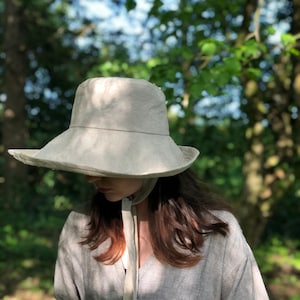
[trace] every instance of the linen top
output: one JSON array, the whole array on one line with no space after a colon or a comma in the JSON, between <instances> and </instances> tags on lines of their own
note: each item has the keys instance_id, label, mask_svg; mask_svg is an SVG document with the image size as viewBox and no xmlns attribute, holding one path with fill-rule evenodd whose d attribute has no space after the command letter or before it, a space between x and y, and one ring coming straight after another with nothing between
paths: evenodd
<instances>
[{"instance_id":1,"label":"linen top","mask_svg":"<svg viewBox=\"0 0 300 300\"><path fill-rule=\"evenodd\" d=\"M137 298L145 300L161 300L165 299L184 300L216 300L220 299L253 300L262 300L269 299L259 270L253 254L244 237L238 222L231 213L224 211L214 211L213 214L229 225L229 232L225 237L220 234L210 234L205 241L202 250L202 258L195 266L187 268L179 268L159 262L154 256L150 256L139 269ZM56 300L75 300L79 299L94 300L122 300L125 272L121 259L112 265L106 265L98 262L93 258L107 247L109 243L103 243L95 251L91 251L87 246L79 244L80 240L86 235L89 218L86 214L73 211L69 216L63 228L60 238L56 264L54 285Z\"/></svg>"}]
</instances>

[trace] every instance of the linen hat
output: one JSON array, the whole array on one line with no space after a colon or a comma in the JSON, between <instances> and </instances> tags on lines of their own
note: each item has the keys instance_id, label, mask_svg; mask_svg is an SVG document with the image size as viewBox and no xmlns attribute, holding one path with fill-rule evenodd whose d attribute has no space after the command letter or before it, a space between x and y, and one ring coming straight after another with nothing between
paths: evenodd
<instances>
[{"instance_id":1,"label":"linen hat","mask_svg":"<svg viewBox=\"0 0 300 300\"><path fill-rule=\"evenodd\" d=\"M199 154L198 150L192 147L176 145L170 136L164 95L158 87L148 81L140 79L113 77L101 77L88 79L79 85L76 91L69 129L60 134L40 149L11 149L7 151L18 160L29 165L45 167L53 169L68 171L94 176L125 177L136 177L149 178L175 175L187 169L195 160Z\"/></svg>"}]
</instances>

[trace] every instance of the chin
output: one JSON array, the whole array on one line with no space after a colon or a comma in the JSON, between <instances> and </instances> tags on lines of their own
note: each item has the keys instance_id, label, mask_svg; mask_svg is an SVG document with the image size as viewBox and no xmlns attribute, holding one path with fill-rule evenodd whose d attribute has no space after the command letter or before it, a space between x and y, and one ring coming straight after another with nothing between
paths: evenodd
<instances>
[{"instance_id":1,"label":"chin","mask_svg":"<svg viewBox=\"0 0 300 300\"><path fill-rule=\"evenodd\" d=\"M122 200L122 198L110 196L105 196L106 200L112 202L117 202Z\"/></svg>"}]
</instances>

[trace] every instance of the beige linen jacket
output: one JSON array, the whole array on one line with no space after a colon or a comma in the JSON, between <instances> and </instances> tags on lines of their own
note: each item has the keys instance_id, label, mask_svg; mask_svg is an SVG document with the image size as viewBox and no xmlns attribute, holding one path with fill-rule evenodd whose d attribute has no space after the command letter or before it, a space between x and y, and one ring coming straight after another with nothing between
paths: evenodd
<instances>
[{"instance_id":1,"label":"beige linen jacket","mask_svg":"<svg viewBox=\"0 0 300 300\"><path fill-rule=\"evenodd\" d=\"M203 258L196 266L189 268L178 268L160 263L153 255L139 268L137 298L145 300L161 300L165 299L184 300L216 300L220 299L243 300L269 300L259 269L253 255L234 216L227 211L213 212L218 217L229 224L229 234L225 237L219 234L209 235L204 244L202 253ZM73 211L69 216L65 224L60 237L55 274L55 295L57 300L74 300L78 299L93 300L118 300L123 298L125 271L121 260L112 265L105 265L96 261L93 256L103 250L108 244L102 244L96 251L92 252L85 246L79 244L80 238L85 235L87 223L89 219L87 215Z\"/></svg>"}]
</instances>

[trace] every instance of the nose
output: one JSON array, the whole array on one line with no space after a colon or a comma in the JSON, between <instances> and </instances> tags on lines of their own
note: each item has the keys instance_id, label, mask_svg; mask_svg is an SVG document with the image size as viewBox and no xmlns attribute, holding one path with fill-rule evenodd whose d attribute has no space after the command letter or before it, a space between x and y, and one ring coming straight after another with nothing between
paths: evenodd
<instances>
[{"instance_id":1,"label":"nose","mask_svg":"<svg viewBox=\"0 0 300 300\"><path fill-rule=\"evenodd\" d=\"M95 182L100 180L103 178L99 176L94 176L86 175L86 178L89 183L95 183Z\"/></svg>"}]
</instances>

